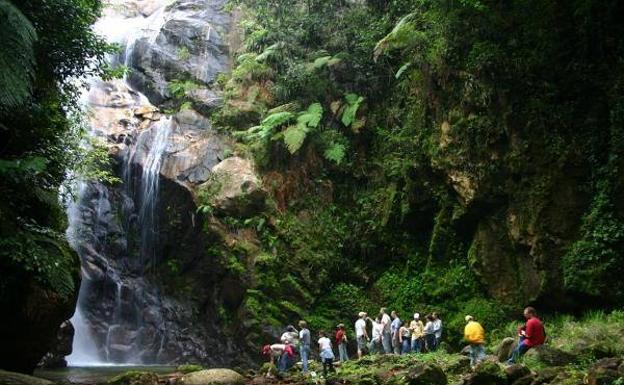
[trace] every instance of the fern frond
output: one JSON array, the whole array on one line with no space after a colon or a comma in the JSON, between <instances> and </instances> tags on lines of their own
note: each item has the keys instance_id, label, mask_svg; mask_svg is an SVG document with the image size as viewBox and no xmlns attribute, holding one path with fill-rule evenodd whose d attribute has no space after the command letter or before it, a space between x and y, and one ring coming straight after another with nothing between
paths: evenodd
<instances>
[{"instance_id":1,"label":"fern frond","mask_svg":"<svg viewBox=\"0 0 624 385\"><path fill-rule=\"evenodd\" d=\"M283 42L278 42L268 47L260 54L255 58L256 61L261 63L264 62L274 56L285 47L285 43Z\"/></svg>"},{"instance_id":2,"label":"fern frond","mask_svg":"<svg viewBox=\"0 0 624 385\"><path fill-rule=\"evenodd\" d=\"M264 119L261 123L262 126L266 126L272 128L274 128L283 124L294 118L295 115L291 112L287 111L282 111L284 112L279 112L271 114Z\"/></svg>"},{"instance_id":3,"label":"fern frond","mask_svg":"<svg viewBox=\"0 0 624 385\"><path fill-rule=\"evenodd\" d=\"M284 133L284 141L290 153L293 154L300 149L303 144L308 132L307 127L298 124L296 125L292 125L287 128Z\"/></svg>"},{"instance_id":4,"label":"fern frond","mask_svg":"<svg viewBox=\"0 0 624 385\"><path fill-rule=\"evenodd\" d=\"M0 111L5 111L17 107L26 101L30 94L35 62L33 45L37 38L35 30L31 23L16 7L6 0L0 0L0 45L3 51L0 57Z\"/></svg>"},{"instance_id":5,"label":"fern frond","mask_svg":"<svg viewBox=\"0 0 624 385\"><path fill-rule=\"evenodd\" d=\"M342 123L347 127L352 124L355 120L357 112L361 104L364 100L364 97L354 94L347 94L345 97L347 104L342 115Z\"/></svg>"},{"instance_id":6,"label":"fern frond","mask_svg":"<svg viewBox=\"0 0 624 385\"><path fill-rule=\"evenodd\" d=\"M308 133L319 125L323 115L323 109L321 103L314 103L308 107L308 109L300 114L297 119L297 124L289 126L284 132L283 139L290 153L293 154L300 149L303 144Z\"/></svg>"},{"instance_id":7,"label":"fern frond","mask_svg":"<svg viewBox=\"0 0 624 385\"><path fill-rule=\"evenodd\" d=\"M328 160L333 162L338 165L340 165L344 159L346 154L346 145L339 143L332 143L324 152L324 157Z\"/></svg>"},{"instance_id":8,"label":"fern frond","mask_svg":"<svg viewBox=\"0 0 624 385\"><path fill-rule=\"evenodd\" d=\"M316 128L319 124L323 115L323 109L321 103L314 103L308 107L308 110L300 115L297 120L299 124L307 126L305 127Z\"/></svg>"},{"instance_id":9,"label":"fern frond","mask_svg":"<svg viewBox=\"0 0 624 385\"><path fill-rule=\"evenodd\" d=\"M401 19L389 34L377 43L373 51L374 61L377 61L378 57L385 53L390 49L404 48L412 45L417 41L420 36L419 31L417 31L415 22L416 14L414 13L410 13Z\"/></svg>"}]
</instances>

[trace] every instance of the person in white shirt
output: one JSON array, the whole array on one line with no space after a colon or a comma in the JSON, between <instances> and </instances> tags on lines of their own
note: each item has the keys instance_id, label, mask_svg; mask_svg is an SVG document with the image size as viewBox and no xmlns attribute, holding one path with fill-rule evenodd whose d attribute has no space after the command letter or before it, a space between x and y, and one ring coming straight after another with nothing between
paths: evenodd
<instances>
[{"instance_id":1,"label":"person in white shirt","mask_svg":"<svg viewBox=\"0 0 624 385\"><path fill-rule=\"evenodd\" d=\"M372 330L372 337L369 349L372 355L373 354L380 352L382 348L382 343L383 333L384 327L381 321L381 316L379 316L374 320L372 322L373 325Z\"/></svg>"},{"instance_id":2,"label":"person in white shirt","mask_svg":"<svg viewBox=\"0 0 624 385\"><path fill-rule=\"evenodd\" d=\"M333 365L333 361L335 357L333 351L331 341L326 335L325 331L320 331L319 334L320 337L318 341L320 355L323 365L323 373L324 377L327 377L328 371L334 371Z\"/></svg>"},{"instance_id":3,"label":"person in white shirt","mask_svg":"<svg viewBox=\"0 0 624 385\"><path fill-rule=\"evenodd\" d=\"M357 345L357 350L358 358L361 359L363 355L365 350L367 350L367 346L369 338L366 328L366 320L368 317L367 313L361 311L358 315L359 319L355 322L355 326Z\"/></svg>"},{"instance_id":4,"label":"person in white shirt","mask_svg":"<svg viewBox=\"0 0 624 385\"><path fill-rule=\"evenodd\" d=\"M439 346L441 341L443 325L442 326L442 321L439 316L439 314L434 312L432 315L434 320L433 322L433 326L435 338L435 346L434 351L435 349L436 351Z\"/></svg>"},{"instance_id":5,"label":"person in white shirt","mask_svg":"<svg viewBox=\"0 0 624 385\"><path fill-rule=\"evenodd\" d=\"M430 314L426 316L426 323L424 328L425 342L426 349L430 352L435 351L435 337L434 320L433 316Z\"/></svg>"},{"instance_id":6,"label":"person in white shirt","mask_svg":"<svg viewBox=\"0 0 624 385\"><path fill-rule=\"evenodd\" d=\"M392 354L392 338L391 325L392 321L390 317L387 313L387 309L385 307L380 309L381 323L383 326L382 343L384 350L385 354Z\"/></svg>"}]
</instances>

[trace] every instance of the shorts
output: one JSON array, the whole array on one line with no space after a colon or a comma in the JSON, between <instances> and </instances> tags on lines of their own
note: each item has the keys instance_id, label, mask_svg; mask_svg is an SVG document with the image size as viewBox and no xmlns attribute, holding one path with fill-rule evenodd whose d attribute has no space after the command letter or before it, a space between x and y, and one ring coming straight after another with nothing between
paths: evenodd
<instances>
[{"instance_id":1,"label":"shorts","mask_svg":"<svg viewBox=\"0 0 624 385\"><path fill-rule=\"evenodd\" d=\"M358 350L363 351L367 350L368 345L365 336L361 335L363 336L357 336L357 344Z\"/></svg>"}]
</instances>

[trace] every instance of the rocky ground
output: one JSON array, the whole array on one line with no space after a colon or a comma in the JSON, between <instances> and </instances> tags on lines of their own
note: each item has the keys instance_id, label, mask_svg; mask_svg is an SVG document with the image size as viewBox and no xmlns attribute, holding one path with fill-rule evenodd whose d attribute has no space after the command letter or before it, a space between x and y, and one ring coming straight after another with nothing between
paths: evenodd
<instances>
[{"instance_id":1,"label":"rocky ground","mask_svg":"<svg viewBox=\"0 0 624 385\"><path fill-rule=\"evenodd\" d=\"M302 374L298 365L284 375L276 375L271 364L266 364L258 371L249 371L243 375L229 369L205 369L196 365L183 365L174 373L164 375L148 372L131 371L110 379L105 385L272 385L299 384L303 385L332 384L377 385L572 385L580 384L599 385L621 385L624 381L624 360L621 356L587 360L587 350L572 354L550 346L545 346L528 352L522 362L511 366L500 363L497 355L505 354L512 345L502 344L483 362L472 370L467 354L439 352L423 354L367 356L360 360L353 360L343 364L337 363L335 372L325 378L321 375L322 369L318 362L311 362L311 372L307 375ZM28 376L0 371L0 385L54 385L50 382Z\"/></svg>"}]
</instances>

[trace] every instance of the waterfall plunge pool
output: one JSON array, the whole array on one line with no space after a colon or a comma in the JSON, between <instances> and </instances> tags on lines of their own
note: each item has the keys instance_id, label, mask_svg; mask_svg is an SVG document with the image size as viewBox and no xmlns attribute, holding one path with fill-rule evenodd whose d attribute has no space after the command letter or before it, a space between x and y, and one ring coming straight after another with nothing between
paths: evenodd
<instances>
[{"instance_id":1,"label":"waterfall plunge pool","mask_svg":"<svg viewBox=\"0 0 624 385\"><path fill-rule=\"evenodd\" d=\"M114 377L122 373L129 371L149 371L165 377L176 372L176 366L142 365L131 366L127 365L119 365L109 364L111 365L91 366L77 366L58 369L37 369L34 374L35 376L49 380L55 383L64 384L89 385L97 385L104 384Z\"/></svg>"}]
</instances>

